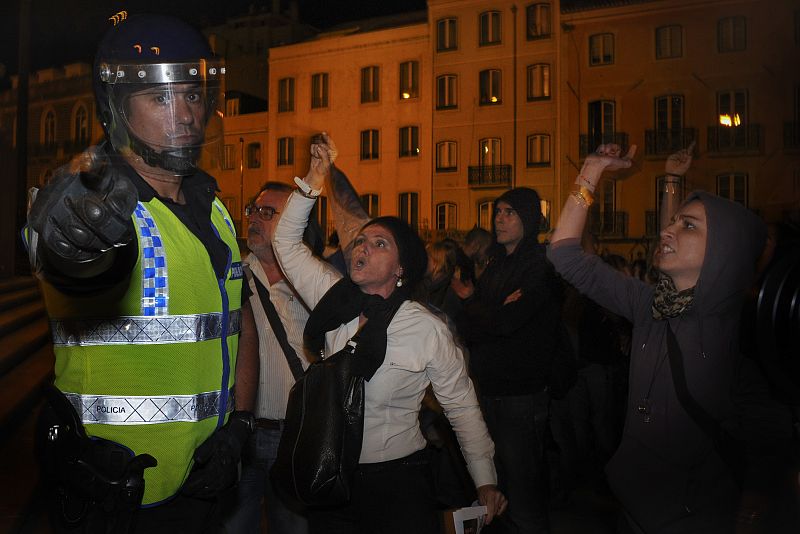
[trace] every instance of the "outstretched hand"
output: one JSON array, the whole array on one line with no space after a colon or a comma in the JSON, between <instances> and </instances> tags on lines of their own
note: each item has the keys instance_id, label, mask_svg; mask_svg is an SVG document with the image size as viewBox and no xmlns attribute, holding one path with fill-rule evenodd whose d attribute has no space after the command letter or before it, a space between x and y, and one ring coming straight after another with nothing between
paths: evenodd
<instances>
[{"instance_id":1,"label":"outstretched hand","mask_svg":"<svg viewBox=\"0 0 800 534\"><path fill-rule=\"evenodd\" d=\"M321 190L324 184L326 177L329 175L332 164L338 154L336 147L331 138L324 131L319 138L313 140L310 148L311 158L309 171L304 180L312 189Z\"/></svg>"},{"instance_id":2,"label":"outstretched hand","mask_svg":"<svg viewBox=\"0 0 800 534\"><path fill-rule=\"evenodd\" d=\"M595 152L587 156L582 169L576 181L577 184L586 187L593 193L601 176L604 171L612 171L630 168L637 149L636 145L631 145L628 151L625 155L621 155L621 146L614 144L604 144L599 146Z\"/></svg>"},{"instance_id":3,"label":"outstretched hand","mask_svg":"<svg viewBox=\"0 0 800 534\"><path fill-rule=\"evenodd\" d=\"M683 149L672 154L668 157L665 163L665 173L669 175L680 176L684 176L692 164L693 153L697 142L693 141L686 149Z\"/></svg>"}]
</instances>

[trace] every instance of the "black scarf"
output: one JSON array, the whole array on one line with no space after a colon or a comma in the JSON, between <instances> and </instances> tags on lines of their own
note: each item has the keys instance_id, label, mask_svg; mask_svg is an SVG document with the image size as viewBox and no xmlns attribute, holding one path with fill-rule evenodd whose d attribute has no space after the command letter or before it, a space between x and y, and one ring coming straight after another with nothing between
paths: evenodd
<instances>
[{"instance_id":1,"label":"black scarf","mask_svg":"<svg viewBox=\"0 0 800 534\"><path fill-rule=\"evenodd\" d=\"M385 357L387 341L387 329L394 315L404 301L410 299L406 287L396 288L387 300L378 295L370 295L365 293L348 278L343 278L328 290L311 313L304 329L304 342L311 354L318 354L323 350L326 332L333 330L349 322L363 313L368 320L354 338L356 342L354 370L356 374L369 380L381 365Z\"/></svg>"}]
</instances>

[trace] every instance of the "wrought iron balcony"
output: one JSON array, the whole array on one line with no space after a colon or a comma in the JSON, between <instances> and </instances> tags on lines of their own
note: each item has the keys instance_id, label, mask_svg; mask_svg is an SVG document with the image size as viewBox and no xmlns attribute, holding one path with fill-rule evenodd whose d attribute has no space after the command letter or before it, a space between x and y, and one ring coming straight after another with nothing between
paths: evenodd
<instances>
[{"instance_id":1,"label":"wrought iron balcony","mask_svg":"<svg viewBox=\"0 0 800 534\"><path fill-rule=\"evenodd\" d=\"M511 164L502 164L500 165L476 166L469 166L469 173L468 177L470 186L484 187L507 186L511 186L512 170Z\"/></svg>"},{"instance_id":2,"label":"wrought iron balcony","mask_svg":"<svg viewBox=\"0 0 800 534\"><path fill-rule=\"evenodd\" d=\"M599 145L612 143L620 146L623 153L626 153L628 149L628 134L623 132L614 132L616 133L597 135L581 134L579 139L580 143L580 158L583 159L592 151L596 150Z\"/></svg>"},{"instance_id":3,"label":"wrought iron balcony","mask_svg":"<svg viewBox=\"0 0 800 534\"><path fill-rule=\"evenodd\" d=\"M669 155L679 150L687 148L691 143L697 139L697 130L693 128L681 128L683 129L645 130L645 155L649 156L662 155Z\"/></svg>"},{"instance_id":4,"label":"wrought iron balcony","mask_svg":"<svg viewBox=\"0 0 800 534\"><path fill-rule=\"evenodd\" d=\"M708 150L711 152L728 153L733 152L752 152L760 150L761 146L761 125L757 124L747 124L733 127L718 125L708 127Z\"/></svg>"},{"instance_id":5,"label":"wrought iron balcony","mask_svg":"<svg viewBox=\"0 0 800 534\"><path fill-rule=\"evenodd\" d=\"M783 142L784 149L800 149L800 122L785 122L783 126L783 134L784 144Z\"/></svg>"}]
</instances>

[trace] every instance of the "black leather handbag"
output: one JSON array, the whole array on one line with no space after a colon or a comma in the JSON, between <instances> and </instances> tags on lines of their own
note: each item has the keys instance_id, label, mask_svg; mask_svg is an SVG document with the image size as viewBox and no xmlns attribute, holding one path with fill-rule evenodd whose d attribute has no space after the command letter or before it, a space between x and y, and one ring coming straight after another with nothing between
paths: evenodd
<instances>
[{"instance_id":1,"label":"black leather handbag","mask_svg":"<svg viewBox=\"0 0 800 534\"><path fill-rule=\"evenodd\" d=\"M352 371L355 348L358 342L356 334L342 350L329 357L311 364L304 374L294 385L289 394L284 428L278 448L277 458L270 472L272 483L281 495L305 507L334 506L349 502L352 477L359 463L364 426L364 377L354 375Z\"/></svg>"}]
</instances>

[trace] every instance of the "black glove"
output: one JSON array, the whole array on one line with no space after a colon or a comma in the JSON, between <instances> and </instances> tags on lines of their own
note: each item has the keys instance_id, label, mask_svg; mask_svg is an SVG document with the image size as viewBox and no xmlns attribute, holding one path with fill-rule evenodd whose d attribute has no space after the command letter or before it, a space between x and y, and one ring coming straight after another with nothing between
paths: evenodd
<instances>
[{"instance_id":1,"label":"black glove","mask_svg":"<svg viewBox=\"0 0 800 534\"><path fill-rule=\"evenodd\" d=\"M239 477L239 468L242 449L253 430L254 420L252 413L243 411L233 411L225 426L216 431L197 448L194 453L195 464L184 485L182 491L187 496L202 499L214 499L235 486Z\"/></svg>"},{"instance_id":2,"label":"black glove","mask_svg":"<svg viewBox=\"0 0 800 534\"><path fill-rule=\"evenodd\" d=\"M39 242L44 245L48 256L53 256L57 263L77 264L91 261L110 249L124 245L131 241L135 235L131 217L137 203L137 192L133 184L110 164L109 157L102 148L94 147L86 151L58 174L50 185L39 191L28 217L30 225L39 235Z\"/></svg>"}]
</instances>

